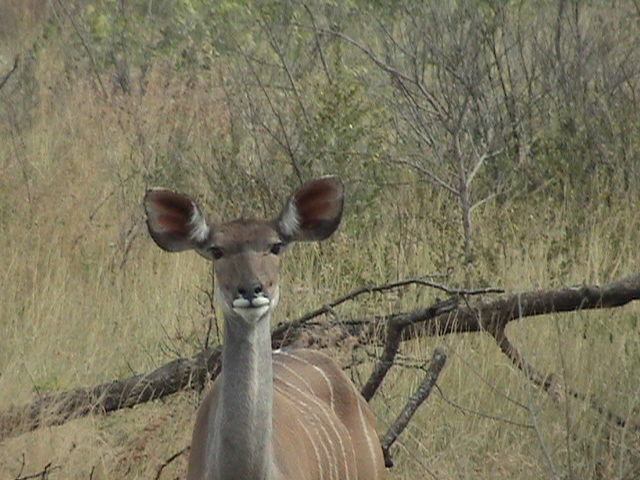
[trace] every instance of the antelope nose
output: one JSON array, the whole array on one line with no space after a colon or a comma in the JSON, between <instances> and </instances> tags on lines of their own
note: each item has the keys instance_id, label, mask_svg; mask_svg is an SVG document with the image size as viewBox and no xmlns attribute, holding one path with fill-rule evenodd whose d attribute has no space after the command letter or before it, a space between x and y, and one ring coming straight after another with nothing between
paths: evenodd
<instances>
[{"instance_id":1,"label":"antelope nose","mask_svg":"<svg viewBox=\"0 0 640 480\"><path fill-rule=\"evenodd\" d=\"M263 285L259 281L247 287L241 285L238 289L238 295L250 301L258 296L263 293Z\"/></svg>"}]
</instances>

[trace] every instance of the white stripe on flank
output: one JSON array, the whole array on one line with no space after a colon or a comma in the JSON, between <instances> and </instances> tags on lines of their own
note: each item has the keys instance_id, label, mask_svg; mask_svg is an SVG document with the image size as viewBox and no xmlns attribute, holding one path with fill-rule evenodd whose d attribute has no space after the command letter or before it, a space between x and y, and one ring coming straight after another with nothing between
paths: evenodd
<instances>
[{"instance_id":1,"label":"white stripe on flank","mask_svg":"<svg viewBox=\"0 0 640 480\"><path fill-rule=\"evenodd\" d=\"M323 475L323 471L321 459L320 454L315 443L314 444L313 438L303 422L299 422L299 423L313 448L316 460L315 464L319 465L320 476L322 479ZM276 385L274 385L274 390L279 392L285 397L289 398L289 395Z\"/></svg>"},{"instance_id":2,"label":"white stripe on flank","mask_svg":"<svg viewBox=\"0 0 640 480\"><path fill-rule=\"evenodd\" d=\"M327 385L329 392L331 409L335 412L334 395L333 386L329 378L325 372L321 368L305 359L296 355L293 353L286 352L282 352L283 354L295 359L305 364L310 366L319 373Z\"/></svg>"},{"instance_id":3,"label":"white stripe on flank","mask_svg":"<svg viewBox=\"0 0 640 480\"><path fill-rule=\"evenodd\" d=\"M333 386L328 376L320 367L297 355L293 352L282 351L280 353L312 367L318 372L319 372L329 388L331 409L335 415L335 407ZM347 464L348 460L344 444L340 435L336 430L337 437L339 441L341 450L343 452L343 456L346 472L350 471ZM355 448L352 441L350 441L351 451L353 455L353 459L356 465L356 471L357 469L357 464L355 456ZM295 375L310 388L311 388L304 378L300 377L296 372L289 369ZM350 385L357 397L358 394L353 385ZM360 409L360 403L356 397L356 402ZM347 433L350 433L347 428Z\"/></svg>"},{"instance_id":4,"label":"white stripe on flank","mask_svg":"<svg viewBox=\"0 0 640 480\"><path fill-rule=\"evenodd\" d=\"M322 407L322 403L311 392L305 392L292 383L286 381L281 378L277 379L304 398L315 404L315 409L299 399L299 402L308 409L309 415L317 419L316 424L318 431L323 433L326 440L320 442L330 462L330 465L336 474L338 475L336 462L331 462L335 457L334 446L331 437L325 427L325 423L327 423L332 426L337 437L340 438L331 419ZM309 385L300 375L285 364L281 363L281 367L287 370L293 375L302 381L310 389ZM322 422L317 415L322 412L326 417L328 421ZM327 448L327 443L331 449L331 454ZM332 473L330 478L334 478ZM293 398L287 397L291 400Z\"/></svg>"},{"instance_id":5,"label":"white stripe on flank","mask_svg":"<svg viewBox=\"0 0 640 480\"><path fill-rule=\"evenodd\" d=\"M335 454L334 445L329 435L327 434L327 439L331 447L333 455L333 468L339 478L338 462L338 455L342 457L346 479L348 480L349 476L349 468L346 450L342 437L335 424L335 411L333 417L324 407L324 403L317 397L313 394L313 390L310 384L297 372L284 363L276 360L277 363L306 386L310 392L306 392L279 377L278 380L285 384L309 400L316 405L317 411L324 413L328 423L332 429L339 444L339 449L338 454ZM310 363L288 352L280 352L280 355L285 355L298 360L308 363ZM327 433L320 421L320 428ZM322 371L325 381L329 380Z\"/></svg>"},{"instance_id":6,"label":"white stripe on flank","mask_svg":"<svg viewBox=\"0 0 640 480\"><path fill-rule=\"evenodd\" d=\"M374 446L372 445L371 436L369 435L368 426L365 420L361 405L360 399L357 399L358 411L364 435L365 436L370 455L371 461L374 462L376 457L375 454ZM373 480L378 480L378 472L377 468L373 468L374 476Z\"/></svg>"},{"instance_id":7,"label":"white stripe on flank","mask_svg":"<svg viewBox=\"0 0 640 480\"><path fill-rule=\"evenodd\" d=\"M280 388L274 387L278 390L291 401L295 401L298 403L300 410L304 410L304 418L314 424L315 431L322 434L326 441L319 441L319 446L323 449L326 459L331 459L331 454L327 447L327 441L331 444L328 432L326 430L318 417L316 409L312 407L299 398L293 397L289 394ZM310 431L303 427L308 435L318 458L318 464L320 471L320 477L324 479L323 465L317 445L314 441L314 437ZM305 396L304 392L298 389L293 385L280 379L279 380L281 383ZM329 471L330 479L333 478L333 474ZM300 425L304 425L304 423L300 421Z\"/></svg>"}]
</instances>

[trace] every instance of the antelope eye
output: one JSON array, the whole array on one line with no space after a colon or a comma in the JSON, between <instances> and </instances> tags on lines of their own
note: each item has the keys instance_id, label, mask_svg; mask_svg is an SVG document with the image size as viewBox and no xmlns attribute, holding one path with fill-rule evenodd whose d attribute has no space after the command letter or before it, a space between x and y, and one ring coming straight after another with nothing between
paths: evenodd
<instances>
[{"instance_id":1,"label":"antelope eye","mask_svg":"<svg viewBox=\"0 0 640 480\"><path fill-rule=\"evenodd\" d=\"M279 255L282 251L284 248L285 244L280 242L273 244L270 248L270 253L274 254L275 255Z\"/></svg>"},{"instance_id":2,"label":"antelope eye","mask_svg":"<svg viewBox=\"0 0 640 480\"><path fill-rule=\"evenodd\" d=\"M216 246L211 246L208 250L213 258L215 260L219 259L223 256L223 252L221 248Z\"/></svg>"}]
</instances>

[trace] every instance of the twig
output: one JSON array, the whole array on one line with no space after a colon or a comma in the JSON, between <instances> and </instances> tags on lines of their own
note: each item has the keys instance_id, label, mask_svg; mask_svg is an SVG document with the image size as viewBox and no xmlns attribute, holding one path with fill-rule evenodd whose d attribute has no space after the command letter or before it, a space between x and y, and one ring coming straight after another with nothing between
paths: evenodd
<instances>
[{"instance_id":1,"label":"twig","mask_svg":"<svg viewBox=\"0 0 640 480\"><path fill-rule=\"evenodd\" d=\"M464 415L469 414L479 417L503 423L517 427L529 429L533 429L534 425L529 423L525 423L489 414L476 410L468 408L454 402L444 394L441 388L436 385L439 394L444 402L459 411ZM530 411L528 407L524 405L524 409L528 412Z\"/></svg>"},{"instance_id":2,"label":"twig","mask_svg":"<svg viewBox=\"0 0 640 480\"><path fill-rule=\"evenodd\" d=\"M383 356L377 364L368 380L361 390L363 396L368 402L373 397L388 372L393 365L396 356L401 343L403 330L408 326L413 324L412 317L405 315L399 315L390 318L387 323L387 334ZM450 311L456 308L458 303L455 298L437 304L429 308L427 313L423 316L426 318L433 318L439 315Z\"/></svg>"},{"instance_id":3,"label":"twig","mask_svg":"<svg viewBox=\"0 0 640 480\"><path fill-rule=\"evenodd\" d=\"M282 138L278 137L277 132L272 132L270 128L265 124L262 125L271 136L287 153L291 161L292 166L298 179L302 180L302 174L296 158L296 149L292 143L290 136L287 131L286 125L282 113L278 111L277 107L268 91L267 87L264 83L260 74L256 69L254 64L248 54L243 53L243 57L255 80L258 87L264 96L271 111L277 121L278 126L282 134ZM242 52L242 50L238 45L238 50Z\"/></svg>"},{"instance_id":4,"label":"twig","mask_svg":"<svg viewBox=\"0 0 640 480\"><path fill-rule=\"evenodd\" d=\"M3 76L1 80L0 81L0 89L2 89L12 75L17 69L19 64L20 56L19 54L14 57L14 62L13 66L9 72Z\"/></svg>"},{"instance_id":5,"label":"twig","mask_svg":"<svg viewBox=\"0 0 640 480\"><path fill-rule=\"evenodd\" d=\"M381 443L384 454L386 467L393 467L393 461L389 452L390 448L407 426L419 407L429 396L446 362L446 351L442 348L437 348L432 357L428 371L420 385L414 393L409 399L401 412L389 428L387 432L382 439Z\"/></svg>"},{"instance_id":6,"label":"twig","mask_svg":"<svg viewBox=\"0 0 640 480\"><path fill-rule=\"evenodd\" d=\"M317 50L326 76L329 84L333 84L333 81L331 73L321 45L318 26L317 28L315 17L309 6L303 0L302 5L309 17L313 28L312 29Z\"/></svg>"},{"instance_id":7,"label":"twig","mask_svg":"<svg viewBox=\"0 0 640 480\"><path fill-rule=\"evenodd\" d=\"M411 285L419 285L434 288L442 291L450 295L457 295L461 296L474 295L493 293L504 293L504 290L492 287L477 289L459 289L450 287L446 285L430 281L423 278L412 278L375 286L366 286L359 288L316 309L305 314L292 322L285 323L281 323L276 327L275 334L280 328L285 328L297 327L318 316L331 312L331 309L341 304L354 299L363 294L380 293L390 290Z\"/></svg>"},{"instance_id":8,"label":"twig","mask_svg":"<svg viewBox=\"0 0 640 480\"><path fill-rule=\"evenodd\" d=\"M103 95L106 100L109 96L100 76L98 66L93 55L78 26L62 0L56 0L58 5L62 10L64 14L69 20L73 29L88 57L92 67L92 71Z\"/></svg>"},{"instance_id":9,"label":"twig","mask_svg":"<svg viewBox=\"0 0 640 480\"><path fill-rule=\"evenodd\" d=\"M497 396L499 396L518 407L528 412L528 406L522 402L508 395L496 385L494 381L491 381L487 378L486 378L479 372L474 364L463 357L457 354L457 360L461 362L469 372L473 374L489 389ZM463 407L455 404L445 397L444 393L440 389L440 393L444 401L459 409L468 411L471 413L476 413ZM507 421L507 423L512 423L514 422ZM528 425L520 425L524 427Z\"/></svg>"},{"instance_id":10,"label":"twig","mask_svg":"<svg viewBox=\"0 0 640 480\"><path fill-rule=\"evenodd\" d=\"M190 451L191 447L190 445L175 453L166 459L163 464L158 467L156 474L155 480L159 480L164 469L174 461L181 456L186 453Z\"/></svg>"},{"instance_id":11,"label":"twig","mask_svg":"<svg viewBox=\"0 0 640 480\"><path fill-rule=\"evenodd\" d=\"M564 408L565 433L564 438L567 453L566 458L567 478L575 478L574 472L573 459L574 453L572 450L572 438L573 434L571 410L571 406L569 401L565 401L563 406ZM558 341L557 344L557 350L560 362L561 369L561 373L563 377L564 394L568 399L569 393L569 387L566 380L567 372L567 365L565 360L565 356L563 352L563 347L560 342L561 341L562 333L557 316L553 318Z\"/></svg>"},{"instance_id":12,"label":"twig","mask_svg":"<svg viewBox=\"0 0 640 480\"><path fill-rule=\"evenodd\" d=\"M559 382L555 380L558 378L554 373L544 374L539 371L523 357L515 346L508 339L503 329L499 329L498 331L494 332L489 331L495 339L502 351L526 376L530 380L536 385L544 389L554 400L559 401L562 397ZM623 428L630 425L635 429L640 428L640 425L632 423L627 419L607 409L587 395L572 388L565 382L563 382L563 389L566 395L582 401L588 404L599 413L618 426Z\"/></svg>"},{"instance_id":13,"label":"twig","mask_svg":"<svg viewBox=\"0 0 640 480\"><path fill-rule=\"evenodd\" d=\"M427 177L434 185L442 187L451 193L456 196L460 196L460 191L441 178L432 171L422 167L415 163L403 160L392 160L392 163L409 166L415 170L420 174Z\"/></svg>"},{"instance_id":14,"label":"twig","mask_svg":"<svg viewBox=\"0 0 640 480\"><path fill-rule=\"evenodd\" d=\"M556 388L553 375L545 375L540 372L523 357L518 350L509 340L506 335L504 328L487 329L492 336L493 336L503 353L512 361L514 365L524 373L532 382L546 391L556 400L560 400L560 394Z\"/></svg>"},{"instance_id":15,"label":"twig","mask_svg":"<svg viewBox=\"0 0 640 480\"><path fill-rule=\"evenodd\" d=\"M21 456L21 466L19 471L17 475L17 477L20 477L22 474L24 470L26 462L26 460L24 452L23 452Z\"/></svg>"},{"instance_id":16,"label":"twig","mask_svg":"<svg viewBox=\"0 0 640 480\"><path fill-rule=\"evenodd\" d=\"M531 418L532 424L535 432L538 439L539 445L548 468L553 474L553 478L558 479L558 475L556 470L551 452L550 452L547 444L544 439L542 429L541 429L536 408L533 402L531 402L529 407L529 411Z\"/></svg>"},{"instance_id":17,"label":"twig","mask_svg":"<svg viewBox=\"0 0 640 480\"><path fill-rule=\"evenodd\" d=\"M51 461L49 462L42 471L33 474L22 476L17 477L13 480L24 480L35 479L37 478L43 480L47 480L51 472L55 470L61 469L61 466L53 466Z\"/></svg>"},{"instance_id":18,"label":"twig","mask_svg":"<svg viewBox=\"0 0 640 480\"><path fill-rule=\"evenodd\" d=\"M293 94L307 125L311 128L312 123L311 122L307 111L302 100L302 96L299 91L295 78L287 61L286 57L276 39L273 30L267 27L268 22L263 22L261 25L266 32L269 38L269 43L279 59L291 87ZM260 13L264 16L264 13Z\"/></svg>"}]
</instances>

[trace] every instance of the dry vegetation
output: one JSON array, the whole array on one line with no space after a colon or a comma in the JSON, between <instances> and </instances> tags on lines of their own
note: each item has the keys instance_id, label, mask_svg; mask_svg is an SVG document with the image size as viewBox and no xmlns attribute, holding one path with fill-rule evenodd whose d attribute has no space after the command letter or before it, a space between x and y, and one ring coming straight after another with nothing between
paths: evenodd
<instances>
[{"instance_id":1,"label":"dry vegetation","mask_svg":"<svg viewBox=\"0 0 640 480\"><path fill-rule=\"evenodd\" d=\"M206 263L195 255L163 255L147 236L140 201L147 186L161 184L188 192L203 200L217 218L273 212L300 176L341 173L351 194L342 229L329 243L294 247L286 261L279 319L296 317L359 286L427 275L454 286L500 286L511 292L586 282L603 283L639 270L640 262L640 106L634 34L623 19L640 15L633 2L619 2L606 15L595 6L580 8L580 2L545 2L547 18L521 8L492 5L507 32L544 31L546 19L566 14L557 23L580 35L591 56L565 75L584 90L569 102L558 89L541 103L533 103L539 78L547 78L551 58L524 77L514 56L508 85L486 94L463 118L453 137L442 117L426 117L420 82L400 85L355 44L368 46L375 54L392 36L354 37L374 15L395 15L383 1L375 9L354 1L346 13L328 1L325 10L272 1L252 17L251 2L221 2L220 25L208 26L203 2L132 2L101 1L4 3L0 12L0 76L9 71L15 54L21 54L19 67L0 91L0 410L41 395L145 372L179 356L190 356L202 348L213 311L207 296L211 281ZM499 350L491 336L472 334L415 340L403 348L401 359L373 402L383 431L422 377L420 367L440 344L448 349L449 360L436 391L400 439L392 479L516 478L631 479L640 477L640 307L632 305L619 310L581 312L526 319L509 327L510 338L539 370L557 372L568 383L631 423L620 429L583 402L564 397L557 401L528 381ZM165 459L187 446L199 393L187 392L106 416L94 416L0 441L0 478L14 479L51 468L42 478L151 479ZM438 292L414 287L345 304L338 312L346 318L408 310L434 302ZM469 184L473 203L490 198L472 211L473 231L463 229L464 207L460 197L432 182L432 176L458 181L462 164L470 173L476 162L470 152L492 159ZM482 122L500 114L498 90L512 89L518 120L487 126ZM432 70L424 80L445 103L455 95ZM345 28L350 38L313 35L310 24L319 28ZM184 476L185 456L164 470L161 479ZM442 129L407 129L407 122L440 121ZM370 359L351 370L356 381L364 379L373 365ZM593 73L591 60L605 51L609 62ZM402 50L400 41L386 45L390 63ZM420 138L461 148L447 154ZM578 65L566 39L565 65ZM496 40L497 50L517 49L514 43ZM472 235L473 256L466 248L465 235ZM526 76L529 92L518 91L520 82ZM429 74L441 80L434 88L427 82ZM627 51L630 65L618 60ZM165 32L176 23L173 37Z\"/></svg>"}]
</instances>

